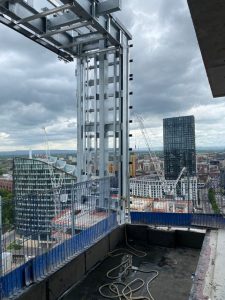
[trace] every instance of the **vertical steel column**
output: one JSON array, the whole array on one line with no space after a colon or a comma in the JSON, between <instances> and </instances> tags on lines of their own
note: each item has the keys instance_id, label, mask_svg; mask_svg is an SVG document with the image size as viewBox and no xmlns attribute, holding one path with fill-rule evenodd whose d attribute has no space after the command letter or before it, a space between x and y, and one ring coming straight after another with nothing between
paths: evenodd
<instances>
[{"instance_id":1,"label":"vertical steel column","mask_svg":"<svg viewBox=\"0 0 225 300\"><path fill-rule=\"evenodd\" d=\"M118 171L118 151L117 146L118 130L117 126L119 118L118 113L118 91L117 87L118 83L117 84L118 68L117 59L118 51L116 51L113 55L113 82L114 86L113 99L114 103L113 104L113 146L114 150L113 155L113 164L115 168L115 173L119 172Z\"/></svg>"},{"instance_id":2,"label":"vertical steel column","mask_svg":"<svg viewBox=\"0 0 225 300\"><path fill-rule=\"evenodd\" d=\"M123 75L122 73L123 79L123 157L122 155L123 164L122 175L124 179L123 182L122 190L122 194L125 200L125 203L127 211L126 220L130 222L130 188L129 163L130 159L129 150L129 117L130 119L129 112L129 58L129 52L128 39L123 34Z\"/></svg>"},{"instance_id":3,"label":"vertical steel column","mask_svg":"<svg viewBox=\"0 0 225 300\"><path fill-rule=\"evenodd\" d=\"M83 82L82 71L83 67L81 58L77 58L77 68L76 72L77 80L77 176L78 182L84 181L83 180L83 147L83 135L84 130L83 109L83 97L84 99L83 90Z\"/></svg>"},{"instance_id":4,"label":"vertical steel column","mask_svg":"<svg viewBox=\"0 0 225 300\"><path fill-rule=\"evenodd\" d=\"M98 141L99 137L97 132L98 124L98 105L97 96L98 92L97 77L98 72L97 71L98 67L97 64L98 58L98 54L94 55L94 66L93 64L94 71L94 75L93 73L94 79L94 93L93 98L94 104L93 102L94 110L94 134L93 136L94 140L93 145L95 153L94 154L94 171L95 177L97 174L99 157L98 156Z\"/></svg>"},{"instance_id":5,"label":"vertical steel column","mask_svg":"<svg viewBox=\"0 0 225 300\"><path fill-rule=\"evenodd\" d=\"M108 98L108 68L107 53L103 53L105 52L99 54L99 145L99 174L100 178L107 176L107 167L108 161L107 157L109 149L107 149L106 136L107 136L106 127L107 123L106 125L107 120L106 115L105 102ZM100 41L100 49L104 49L104 42Z\"/></svg>"},{"instance_id":6,"label":"vertical steel column","mask_svg":"<svg viewBox=\"0 0 225 300\"><path fill-rule=\"evenodd\" d=\"M129 51L128 40L123 34L121 37L122 41L121 41L123 46L120 52L120 95L121 93L120 102L120 121L121 125L119 147L121 160L120 165L119 176L121 201L122 199L121 208L121 223L128 221L127 218L129 219L130 204L129 191Z\"/></svg>"},{"instance_id":7,"label":"vertical steel column","mask_svg":"<svg viewBox=\"0 0 225 300\"><path fill-rule=\"evenodd\" d=\"M78 57L77 70L78 89L77 94L77 115L78 131L77 135L78 147L77 161L78 169L78 181L83 181L98 177L102 178L114 174L118 177L118 195L121 200L120 211L120 222L125 222L126 216L129 211L129 145L128 141L129 137L129 69L129 51L128 40L126 36L121 34L121 46L113 49L107 49L107 45L102 41L99 42L99 52L94 54L90 53L83 53L79 59ZM100 199L102 206L104 201Z\"/></svg>"},{"instance_id":8,"label":"vertical steel column","mask_svg":"<svg viewBox=\"0 0 225 300\"><path fill-rule=\"evenodd\" d=\"M75 221L74 223L75 219L74 221L75 215L75 196L74 192L76 191L74 191L75 187L73 183L71 190L71 220L72 234L72 238L75 234Z\"/></svg>"}]
</instances>

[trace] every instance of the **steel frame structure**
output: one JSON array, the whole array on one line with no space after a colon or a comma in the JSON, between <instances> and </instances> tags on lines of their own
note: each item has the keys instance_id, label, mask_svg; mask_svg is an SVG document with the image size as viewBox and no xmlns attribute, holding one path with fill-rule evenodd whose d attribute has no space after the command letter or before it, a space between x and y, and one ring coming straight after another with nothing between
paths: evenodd
<instances>
[{"instance_id":1,"label":"steel frame structure","mask_svg":"<svg viewBox=\"0 0 225 300\"><path fill-rule=\"evenodd\" d=\"M118 178L119 194L120 199L129 199L129 151L128 140L129 134L128 130L129 118L129 81L133 78L129 76L129 42L132 38L130 34L120 22L110 14L121 9L121 0L25 0L0 0L0 22L53 52L66 62L70 62L77 58L77 110L78 180L82 181L96 177L104 177L110 174L116 174ZM120 205L122 211L128 206L129 202Z\"/></svg>"}]
</instances>

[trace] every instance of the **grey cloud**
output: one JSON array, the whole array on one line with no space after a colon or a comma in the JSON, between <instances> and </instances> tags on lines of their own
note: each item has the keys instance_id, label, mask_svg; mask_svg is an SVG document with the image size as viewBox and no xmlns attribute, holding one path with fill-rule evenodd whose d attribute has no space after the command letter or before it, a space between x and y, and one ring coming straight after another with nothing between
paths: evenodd
<instances>
[{"instance_id":1,"label":"grey cloud","mask_svg":"<svg viewBox=\"0 0 225 300\"><path fill-rule=\"evenodd\" d=\"M138 111L146 115L151 114L160 116L158 117L167 116L179 112L184 113L194 105L208 103L212 98L196 39L186 1L156 1L147 1L139 1L140 4L129 18L132 19L139 14L139 9L143 13L142 7L145 5L145 11L154 12L156 8L158 21L157 25L152 23L155 37L159 36L159 40L147 34L152 28L148 25L147 18L139 19L133 27L134 31L134 54L135 62L133 67L135 75L134 92L135 90L134 103L138 103ZM203 86L207 86L204 90Z\"/></svg>"},{"instance_id":2,"label":"grey cloud","mask_svg":"<svg viewBox=\"0 0 225 300\"><path fill-rule=\"evenodd\" d=\"M132 100L135 110L143 115L146 127L153 128L157 131L157 137L162 130L162 118L189 113L195 107L207 105L213 107L212 97L198 46L186 0L123 0L123 11L116 14L133 34L133 45L131 55L134 60L132 71L134 78L132 88L134 95ZM71 63L66 65L58 60L56 55L2 25L0 29L0 107L1 113L0 118L1 128L0 132L10 133L10 139L5 143L11 147L19 145L24 146L31 144L37 145L42 143L42 134L40 128L44 126L53 126L49 133L53 140L62 144L65 149L68 141L76 139L76 106L75 101L76 79L74 75L75 64ZM211 121L201 117L200 112L196 119L200 140L204 141L204 124ZM224 119L221 115L218 119L218 124L223 124ZM213 117L214 123L217 117ZM209 137L205 142L207 144Z\"/></svg>"}]
</instances>

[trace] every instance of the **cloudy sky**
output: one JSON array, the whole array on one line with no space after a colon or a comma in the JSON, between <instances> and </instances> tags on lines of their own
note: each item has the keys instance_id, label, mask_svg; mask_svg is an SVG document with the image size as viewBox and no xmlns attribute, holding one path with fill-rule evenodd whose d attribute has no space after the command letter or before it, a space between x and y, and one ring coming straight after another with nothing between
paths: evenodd
<instances>
[{"instance_id":1,"label":"cloudy sky","mask_svg":"<svg viewBox=\"0 0 225 300\"><path fill-rule=\"evenodd\" d=\"M134 80L132 88L134 95L131 100L135 111L142 115L149 137L150 143L153 148L162 147L162 119L166 117L194 114L196 122L196 143L198 147L220 146L225 147L224 131L225 119L225 102L223 98L213 99L204 68L187 5L186 0L123 0L123 11L117 14L132 34L134 47L132 51ZM45 149L42 127L46 127L49 137L51 149L76 149L76 108L75 101L76 85L74 73L75 63L66 64L58 60L56 55L30 41L0 24L0 150L37 149ZM132 128L134 137L130 146L146 147L135 119Z\"/></svg>"}]
</instances>

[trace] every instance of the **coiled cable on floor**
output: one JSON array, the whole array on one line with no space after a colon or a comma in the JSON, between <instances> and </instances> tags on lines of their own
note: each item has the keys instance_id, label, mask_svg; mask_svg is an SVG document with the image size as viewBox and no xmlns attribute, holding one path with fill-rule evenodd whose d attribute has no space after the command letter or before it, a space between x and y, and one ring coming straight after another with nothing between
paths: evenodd
<instances>
[{"instance_id":1,"label":"coiled cable on floor","mask_svg":"<svg viewBox=\"0 0 225 300\"><path fill-rule=\"evenodd\" d=\"M158 275L158 271L154 270L146 271L141 270L137 270L137 271L145 273L155 273L155 274L147 283L147 290L148 296L133 296L133 294L141 289L145 285L145 281L141 278L137 278L130 282L126 284L118 281L116 281L112 283L108 283L103 285L99 288L99 292L104 298L111 299L116 299L123 300L121 299L132 300L154 300L153 296L151 294L150 290L150 286L151 282L153 282ZM140 284L134 288L132 288L133 283L134 284L138 282L140 282ZM103 292L104 289L108 289L108 292L110 292L113 294L107 294ZM121 291L120 293L119 289L119 285L124 287Z\"/></svg>"},{"instance_id":2,"label":"coiled cable on floor","mask_svg":"<svg viewBox=\"0 0 225 300\"><path fill-rule=\"evenodd\" d=\"M106 275L108 277L106 278L112 279L116 279L121 278L123 274L127 274L128 270L132 267L132 263L130 259L130 255L127 255L125 260L120 263L120 264L113 268L108 271ZM111 273L112 273L116 270L121 268L122 267L124 266L124 271L118 275L114 276L111 275ZM120 254L121 256L121 253Z\"/></svg>"},{"instance_id":3,"label":"coiled cable on floor","mask_svg":"<svg viewBox=\"0 0 225 300\"><path fill-rule=\"evenodd\" d=\"M137 249L129 245L127 238L126 226L125 229L125 239L127 248L119 248L112 251L109 254L110 257L116 257L124 255L125 259L118 265L107 272L106 277L110 279L116 280L116 281L102 285L99 289L99 292L101 296L108 299L131 300L155 300L151 294L150 289L150 285L156 278L160 274L155 270L151 270L147 271L136 268L132 268L132 260L131 255L141 258L146 257L147 253L143 251ZM120 279L128 274L129 271L134 271L144 273L151 273L155 274L147 283L146 285L148 296L133 296L133 294L143 288L146 282L141 278L137 278L126 284L118 280ZM119 269L123 267L123 271L117 275L113 275L111 274L117 270L121 270ZM134 288L131 286L138 284L136 283L140 283Z\"/></svg>"}]
</instances>

